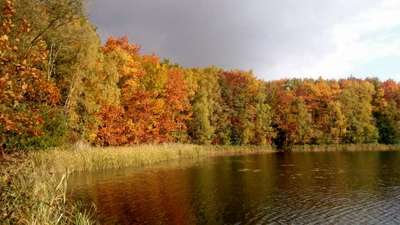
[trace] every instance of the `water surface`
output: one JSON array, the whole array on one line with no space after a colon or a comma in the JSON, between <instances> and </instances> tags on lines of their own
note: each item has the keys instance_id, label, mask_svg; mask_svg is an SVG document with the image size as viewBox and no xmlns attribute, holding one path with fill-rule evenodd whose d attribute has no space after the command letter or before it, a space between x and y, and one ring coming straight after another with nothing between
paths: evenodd
<instances>
[{"instance_id":1,"label":"water surface","mask_svg":"<svg viewBox=\"0 0 400 225\"><path fill-rule=\"evenodd\" d=\"M77 174L71 178L70 197L82 201L88 205L95 203L101 224L172 224L208 224L212 225L225 224L400 224L400 152L321 152L319 153L283 153L213 158L198 163L178 163L145 169L135 169L113 170L99 173Z\"/></svg>"}]
</instances>

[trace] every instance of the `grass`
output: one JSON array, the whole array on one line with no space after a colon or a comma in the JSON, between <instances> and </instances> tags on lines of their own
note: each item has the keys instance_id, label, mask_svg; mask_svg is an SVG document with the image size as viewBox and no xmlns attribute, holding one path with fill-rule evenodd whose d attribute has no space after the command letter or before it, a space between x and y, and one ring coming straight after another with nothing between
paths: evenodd
<instances>
[{"instance_id":1,"label":"grass","mask_svg":"<svg viewBox=\"0 0 400 225\"><path fill-rule=\"evenodd\" d=\"M142 145L126 147L93 147L85 146L63 149L56 149L51 151L35 153L33 158L36 166L43 169L57 173L67 170L75 172L93 171L131 167L142 167L149 166L172 160L197 160L209 157L228 155L251 154L263 152L276 152L273 148L268 146L262 147L239 147L207 146L176 144L166 144L162 145Z\"/></svg>"},{"instance_id":2,"label":"grass","mask_svg":"<svg viewBox=\"0 0 400 225\"><path fill-rule=\"evenodd\" d=\"M6 161L2 161L0 176L0 200L1 204L0 213L0 218L1 224L22 224L43 225L66 224L76 224L80 225L89 224L93 224L89 213L82 212L80 207L66 198L67 188L67 183L69 172L67 171L61 174L55 174L48 171L42 170L35 167L32 156L28 155L19 156L15 156L10 160Z\"/></svg>"}]
</instances>

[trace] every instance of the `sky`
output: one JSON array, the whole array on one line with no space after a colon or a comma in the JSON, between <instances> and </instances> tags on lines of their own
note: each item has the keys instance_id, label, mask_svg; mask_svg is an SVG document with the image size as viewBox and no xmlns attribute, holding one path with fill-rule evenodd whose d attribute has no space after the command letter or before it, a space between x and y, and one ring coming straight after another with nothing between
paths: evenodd
<instances>
[{"instance_id":1,"label":"sky","mask_svg":"<svg viewBox=\"0 0 400 225\"><path fill-rule=\"evenodd\" d=\"M144 53L153 53L187 67L201 67L213 65L229 69L252 70L257 77L266 80L272 80L286 78L342 78L352 76L363 78L372 76L382 79L394 79L400 81L400 0L111 0L91 0L89 7L89 16L96 26L103 41L110 36L128 36L131 41L140 45Z\"/></svg>"}]
</instances>

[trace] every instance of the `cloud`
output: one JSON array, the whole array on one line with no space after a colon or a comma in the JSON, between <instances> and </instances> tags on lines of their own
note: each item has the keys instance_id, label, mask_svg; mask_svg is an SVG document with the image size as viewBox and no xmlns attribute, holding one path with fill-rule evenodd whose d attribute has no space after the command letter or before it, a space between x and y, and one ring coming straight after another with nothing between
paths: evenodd
<instances>
[{"instance_id":1,"label":"cloud","mask_svg":"<svg viewBox=\"0 0 400 225\"><path fill-rule=\"evenodd\" d=\"M400 2L396 0L339 0L331 1L309 0L186 0L96 0L90 7L90 16L98 28L103 40L110 35L119 36L128 35L131 40L141 45L144 52L157 54L170 59L185 66L200 66L215 65L227 68L253 69L260 78L273 79L292 76L333 77L339 74L347 75L356 72L355 67L362 71L362 66L379 58L399 55L400 15Z\"/></svg>"},{"instance_id":2,"label":"cloud","mask_svg":"<svg viewBox=\"0 0 400 225\"><path fill-rule=\"evenodd\" d=\"M334 45L333 51L321 58L317 64L310 68L310 72L317 74L323 74L332 77L340 75L344 76L356 73L358 72L354 68L360 65L371 63L382 58L393 57L400 57L400 1L392 0L386 0L381 2L378 6L362 12L349 19L344 22L336 24L332 27L330 37ZM373 74L361 74L365 76Z\"/></svg>"}]
</instances>

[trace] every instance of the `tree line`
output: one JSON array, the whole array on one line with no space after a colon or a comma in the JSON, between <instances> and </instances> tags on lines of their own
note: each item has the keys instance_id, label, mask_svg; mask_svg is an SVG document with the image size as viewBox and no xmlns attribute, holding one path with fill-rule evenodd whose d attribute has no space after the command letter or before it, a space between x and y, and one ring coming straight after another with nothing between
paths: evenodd
<instances>
[{"instance_id":1,"label":"tree line","mask_svg":"<svg viewBox=\"0 0 400 225\"><path fill-rule=\"evenodd\" d=\"M196 68L186 68L154 55L141 54L139 45L129 42L127 38L110 38L102 44L94 26L90 23L85 12L85 4L80 0L0 0L1 13L0 18L0 136L1 150L9 152L18 150L46 148L83 140L98 146L114 146L147 143L162 143L171 142L225 145L269 145L284 146L310 144L372 143L400 144L400 84L392 80L383 81L373 78L364 80L353 78L337 80L311 79L288 79L273 81L264 81L256 78L251 71L227 70L218 67Z\"/></svg>"}]
</instances>

